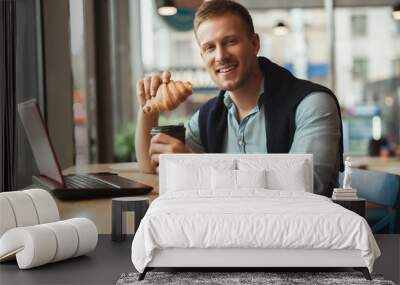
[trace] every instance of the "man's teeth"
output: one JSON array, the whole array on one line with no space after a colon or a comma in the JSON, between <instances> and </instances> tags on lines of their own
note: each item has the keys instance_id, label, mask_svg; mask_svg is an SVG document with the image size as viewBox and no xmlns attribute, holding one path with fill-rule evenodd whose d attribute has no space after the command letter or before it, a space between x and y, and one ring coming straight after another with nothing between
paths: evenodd
<instances>
[{"instance_id":1,"label":"man's teeth","mask_svg":"<svg viewBox=\"0 0 400 285\"><path fill-rule=\"evenodd\" d=\"M228 67L219 69L220 74L221 73L225 73L230 71L234 69L236 67L234 66L230 66Z\"/></svg>"}]
</instances>

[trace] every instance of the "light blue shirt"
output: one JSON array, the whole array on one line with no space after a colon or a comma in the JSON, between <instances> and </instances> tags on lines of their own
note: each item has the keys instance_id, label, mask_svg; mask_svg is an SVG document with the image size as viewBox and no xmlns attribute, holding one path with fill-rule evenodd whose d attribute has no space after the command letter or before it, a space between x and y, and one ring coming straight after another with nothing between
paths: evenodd
<instances>
[{"instance_id":1,"label":"light blue shirt","mask_svg":"<svg viewBox=\"0 0 400 285\"><path fill-rule=\"evenodd\" d=\"M316 92L308 95L303 99L296 109L295 120L296 128L291 148L289 153L313 153L314 169L314 193L327 194L331 185L337 186L339 165L339 158L340 122L335 101L328 93ZM236 106L232 100L229 92L225 92L224 103L228 109L227 130L223 144L222 152L227 153L268 153L267 146L265 126L265 115L262 104L261 96L264 96L263 81L259 99L257 105L239 122ZM186 124L186 145L191 148L194 152L201 153L206 152L201 143L199 127L199 112L198 110Z\"/></svg>"}]
</instances>

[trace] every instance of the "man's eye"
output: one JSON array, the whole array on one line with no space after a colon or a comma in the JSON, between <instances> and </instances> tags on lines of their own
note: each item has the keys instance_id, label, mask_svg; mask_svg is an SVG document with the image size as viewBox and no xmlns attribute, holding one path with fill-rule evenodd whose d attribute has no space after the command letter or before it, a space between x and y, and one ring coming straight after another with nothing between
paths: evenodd
<instances>
[{"instance_id":1,"label":"man's eye","mask_svg":"<svg viewBox=\"0 0 400 285\"><path fill-rule=\"evenodd\" d=\"M206 46L204 49L204 51L208 52L212 50L214 48L211 46Z\"/></svg>"}]
</instances>

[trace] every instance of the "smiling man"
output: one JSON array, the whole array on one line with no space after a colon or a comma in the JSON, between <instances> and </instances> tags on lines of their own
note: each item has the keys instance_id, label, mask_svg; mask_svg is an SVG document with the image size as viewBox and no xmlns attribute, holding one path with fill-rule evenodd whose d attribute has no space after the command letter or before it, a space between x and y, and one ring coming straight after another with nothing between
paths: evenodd
<instances>
[{"instance_id":1,"label":"smiling man","mask_svg":"<svg viewBox=\"0 0 400 285\"><path fill-rule=\"evenodd\" d=\"M151 128L157 125L158 114L148 115L139 110L136 139L136 154L143 171L150 171L157 168L159 155L163 153L203 152L216 153L312 153L314 157L314 193L330 196L333 188L337 186L338 172L343 169L343 149L340 110L336 97L328 88L295 77L288 71L265 58L257 56L260 48L260 40L254 29L252 19L246 8L236 2L216 0L204 2L197 11L194 22L194 33L199 46L202 58L211 77L221 90L219 95L208 101L192 117L186 125L186 145L166 134L159 134L151 138L149 133ZM137 82L137 93L142 107L155 94L160 84L169 81L171 76L170 72L164 72L161 77L156 75Z\"/></svg>"}]
</instances>

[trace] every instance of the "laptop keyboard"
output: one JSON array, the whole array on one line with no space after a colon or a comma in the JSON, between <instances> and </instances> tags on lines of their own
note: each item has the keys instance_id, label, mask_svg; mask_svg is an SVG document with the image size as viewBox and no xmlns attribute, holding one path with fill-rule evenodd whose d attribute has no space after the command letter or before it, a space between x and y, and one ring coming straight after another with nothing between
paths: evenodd
<instances>
[{"instance_id":1,"label":"laptop keyboard","mask_svg":"<svg viewBox=\"0 0 400 285\"><path fill-rule=\"evenodd\" d=\"M119 187L110 183L104 182L99 179L89 175L74 175L72 176L64 176L64 180L67 188L75 188L94 189L117 188Z\"/></svg>"}]
</instances>

